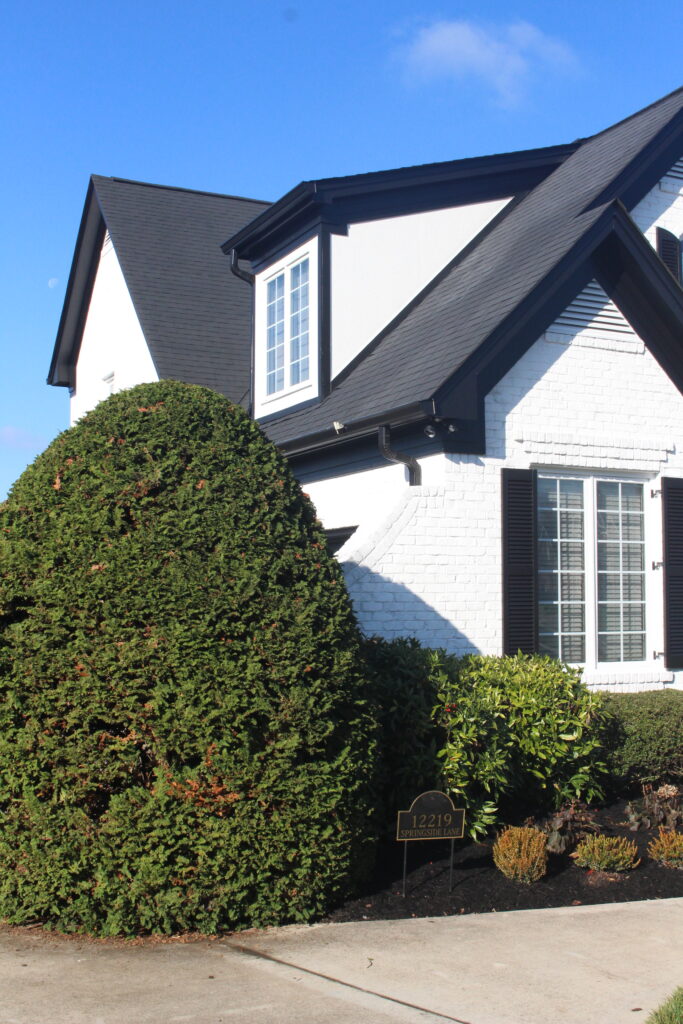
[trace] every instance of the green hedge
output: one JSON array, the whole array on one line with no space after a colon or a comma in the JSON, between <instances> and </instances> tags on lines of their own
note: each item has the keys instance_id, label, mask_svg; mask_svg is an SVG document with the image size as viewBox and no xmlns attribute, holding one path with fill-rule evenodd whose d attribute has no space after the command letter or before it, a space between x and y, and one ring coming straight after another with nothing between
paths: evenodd
<instances>
[{"instance_id":1,"label":"green hedge","mask_svg":"<svg viewBox=\"0 0 683 1024\"><path fill-rule=\"evenodd\" d=\"M243 411L207 389L163 381L114 395L53 442L17 482L0 512L0 916L17 923L38 919L64 930L116 934L228 929L311 919L348 895L371 868L376 735L359 659L359 639L339 565L327 553L324 534L283 459Z\"/></svg>"},{"instance_id":2,"label":"green hedge","mask_svg":"<svg viewBox=\"0 0 683 1024\"><path fill-rule=\"evenodd\" d=\"M604 695L607 718L604 736L607 763L611 778L611 786L617 792L648 783L676 782L683 779L683 691L668 690L639 693L617 693Z\"/></svg>"},{"instance_id":3,"label":"green hedge","mask_svg":"<svg viewBox=\"0 0 683 1024\"><path fill-rule=\"evenodd\" d=\"M363 641L362 654L374 709L380 728L380 760L379 764L378 831L385 838L395 837L397 811L408 808L413 799L422 791L442 787L442 767L438 752L446 737L433 720L432 713L437 700L437 685L431 667L432 652L413 639L397 639L388 641L375 636Z\"/></svg>"}]
</instances>

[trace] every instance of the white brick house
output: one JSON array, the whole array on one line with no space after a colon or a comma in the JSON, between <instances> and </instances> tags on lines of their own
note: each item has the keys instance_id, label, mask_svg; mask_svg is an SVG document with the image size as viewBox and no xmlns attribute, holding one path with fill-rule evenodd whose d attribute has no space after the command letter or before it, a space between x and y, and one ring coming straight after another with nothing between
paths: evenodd
<instances>
[{"instance_id":1,"label":"white brick house","mask_svg":"<svg viewBox=\"0 0 683 1024\"><path fill-rule=\"evenodd\" d=\"M361 625L369 633L410 636L455 651L542 650L583 665L588 684L636 689L683 685L683 303L680 240L683 236L683 89L600 134L566 146L301 184L273 206L97 178L91 183L49 382L71 386L76 417L107 388L131 383L132 356L120 359L120 371L103 371L134 348L142 379L170 377L208 384L248 407L287 456L330 534L343 543L338 552ZM118 261L135 323L111 343L97 327L105 229ZM236 276L211 277L221 241ZM205 211L201 231L192 231L191 203ZM182 263L179 285L173 288L168 275Z\"/></svg>"}]
</instances>

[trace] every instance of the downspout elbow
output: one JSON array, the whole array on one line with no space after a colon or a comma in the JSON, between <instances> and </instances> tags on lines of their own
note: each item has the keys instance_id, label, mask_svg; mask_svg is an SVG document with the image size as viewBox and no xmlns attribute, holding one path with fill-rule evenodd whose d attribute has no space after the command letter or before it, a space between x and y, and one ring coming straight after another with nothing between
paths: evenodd
<instances>
[{"instance_id":1,"label":"downspout elbow","mask_svg":"<svg viewBox=\"0 0 683 1024\"><path fill-rule=\"evenodd\" d=\"M230 250L230 268L233 274L251 285L254 283L254 274L239 267L239 259L234 248Z\"/></svg>"},{"instance_id":2,"label":"downspout elbow","mask_svg":"<svg viewBox=\"0 0 683 1024\"><path fill-rule=\"evenodd\" d=\"M391 448L391 438L390 425L386 424L379 427L378 432L378 446L381 455L388 461L405 465L408 470L408 481L410 486L421 486L422 479L420 463L413 457L396 451Z\"/></svg>"}]
</instances>

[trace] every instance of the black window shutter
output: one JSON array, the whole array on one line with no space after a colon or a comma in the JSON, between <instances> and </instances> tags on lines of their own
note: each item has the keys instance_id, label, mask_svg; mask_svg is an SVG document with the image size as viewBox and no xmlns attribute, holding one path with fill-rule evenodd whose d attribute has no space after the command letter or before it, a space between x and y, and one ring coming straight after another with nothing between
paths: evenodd
<instances>
[{"instance_id":1,"label":"black window shutter","mask_svg":"<svg viewBox=\"0 0 683 1024\"><path fill-rule=\"evenodd\" d=\"M665 664L668 669L683 669L683 479L663 478L662 483L665 619Z\"/></svg>"},{"instance_id":2,"label":"black window shutter","mask_svg":"<svg viewBox=\"0 0 683 1024\"><path fill-rule=\"evenodd\" d=\"M502 485L503 589L503 650L505 654L532 653L537 652L536 555L536 471L504 469L502 473Z\"/></svg>"},{"instance_id":3,"label":"black window shutter","mask_svg":"<svg viewBox=\"0 0 683 1024\"><path fill-rule=\"evenodd\" d=\"M657 226L656 235L656 244L657 252L661 259L678 282L681 283L681 244L677 236L671 232Z\"/></svg>"}]
</instances>

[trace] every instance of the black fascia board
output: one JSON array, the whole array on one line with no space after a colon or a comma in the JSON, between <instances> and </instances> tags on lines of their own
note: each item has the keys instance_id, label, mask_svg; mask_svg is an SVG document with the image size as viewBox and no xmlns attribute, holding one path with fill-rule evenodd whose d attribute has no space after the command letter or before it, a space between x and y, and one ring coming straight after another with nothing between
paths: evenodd
<instances>
[{"instance_id":1,"label":"black fascia board","mask_svg":"<svg viewBox=\"0 0 683 1024\"><path fill-rule=\"evenodd\" d=\"M683 290L629 216L628 212L622 207L615 221L613 230L593 255L594 276L620 310L657 361L683 394Z\"/></svg>"},{"instance_id":2,"label":"black fascia board","mask_svg":"<svg viewBox=\"0 0 683 1024\"><path fill-rule=\"evenodd\" d=\"M512 196L535 186L579 147L579 141L568 145L382 171L346 177L303 182L222 245L225 254L234 249L239 257L261 265L275 255L276 250L311 225L323 222L341 229L352 222L394 216Z\"/></svg>"},{"instance_id":3,"label":"black fascia board","mask_svg":"<svg viewBox=\"0 0 683 1024\"><path fill-rule=\"evenodd\" d=\"M328 429L297 437L288 441L276 442L278 448L289 457L313 452L325 448L331 448L371 434L384 424L390 424L392 428L421 423L427 423L429 419L429 407L420 401L396 409L374 413L370 416L345 424L341 432L337 433L332 423ZM267 433L267 423L260 422Z\"/></svg>"},{"instance_id":4,"label":"black fascia board","mask_svg":"<svg viewBox=\"0 0 683 1024\"><path fill-rule=\"evenodd\" d=\"M594 208L613 201L620 201L626 209L632 209L666 173L677 161L683 152L683 110L680 110L654 137L643 151L639 152L614 180L591 202L588 208Z\"/></svg>"},{"instance_id":5,"label":"black fascia board","mask_svg":"<svg viewBox=\"0 0 683 1024\"><path fill-rule=\"evenodd\" d=\"M53 386L72 387L84 323L90 301L98 264L98 256L106 231L106 227L91 176L88 187L75 247L50 366L47 377L47 383Z\"/></svg>"}]
</instances>

